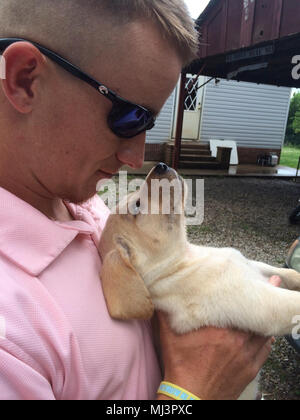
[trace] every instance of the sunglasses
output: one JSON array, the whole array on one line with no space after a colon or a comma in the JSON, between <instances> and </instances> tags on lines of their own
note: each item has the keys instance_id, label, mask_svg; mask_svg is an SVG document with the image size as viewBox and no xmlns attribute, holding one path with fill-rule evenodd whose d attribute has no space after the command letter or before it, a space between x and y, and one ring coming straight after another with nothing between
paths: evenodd
<instances>
[{"instance_id":1,"label":"sunglasses","mask_svg":"<svg viewBox=\"0 0 300 420\"><path fill-rule=\"evenodd\" d=\"M141 106L124 99L101 83L97 81L63 58L52 51L34 42L18 38L0 38L0 50L3 51L10 45L16 42L24 41L32 43L42 53L50 59L62 67L67 71L76 77L87 83L98 91L106 98L112 102L113 106L108 116L107 121L109 127L113 133L122 138L132 138L143 132L150 130L155 126L155 113Z\"/></svg>"}]
</instances>

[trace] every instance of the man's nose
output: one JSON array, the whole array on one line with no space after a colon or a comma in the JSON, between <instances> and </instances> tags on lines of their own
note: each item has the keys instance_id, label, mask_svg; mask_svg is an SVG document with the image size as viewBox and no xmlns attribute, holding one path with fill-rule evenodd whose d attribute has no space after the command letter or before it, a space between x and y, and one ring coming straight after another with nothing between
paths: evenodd
<instances>
[{"instance_id":1,"label":"man's nose","mask_svg":"<svg viewBox=\"0 0 300 420\"><path fill-rule=\"evenodd\" d=\"M134 169L138 169L141 168L144 162L145 152L145 147L146 133L143 133L131 139L124 139L120 140L120 145L118 150L117 155L118 160L122 162L122 163L131 167Z\"/></svg>"}]
</instances>

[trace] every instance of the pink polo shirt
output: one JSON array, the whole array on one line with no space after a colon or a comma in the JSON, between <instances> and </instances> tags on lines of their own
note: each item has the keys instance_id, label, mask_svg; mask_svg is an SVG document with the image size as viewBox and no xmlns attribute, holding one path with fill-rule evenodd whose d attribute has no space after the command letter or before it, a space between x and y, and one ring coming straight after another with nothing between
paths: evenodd
<instances>
[{"instance_id":1,"label":"pink polo shirt","mask_svg":"<svg viewBox=\"0 0 300 420\"><path fill-rule=\"evenodd\" d=\"M121 322L112 320L108 315L99 277L101 262L96 246L109 213L101 199L97 196L80 206L65 203L76 220L64 223L52 221L30 205L4 189L0 187L0 400L109 400L126 399L141 400L154 399L161 376L153 345L150 322Z\"/></svg>"}]
</instances>

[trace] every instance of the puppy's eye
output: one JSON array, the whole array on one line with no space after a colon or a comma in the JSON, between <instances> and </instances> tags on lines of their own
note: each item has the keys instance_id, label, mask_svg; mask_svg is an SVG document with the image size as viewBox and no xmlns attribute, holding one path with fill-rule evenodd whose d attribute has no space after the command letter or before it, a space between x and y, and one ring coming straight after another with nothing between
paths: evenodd
<instances>
[{"instance_id":1,"label":"puppy's eye","mask_svg":"<svg viewBox=\"0 0 300 420\"><path fill-rule=\"evenodd\" d=\"M133 202L129 209L130 210L130 214L134 216L137 216L140 212L140 206L141 204L140 199L138 200L134 203Z\"/></svg>"},{"instance_id":2,"label":"puppy's eye","mask_svg":"<svg viewBox=\"0 0 300 420\"><path fill-rule=\"evenodd\" d=\"M140 206L141 204L139 199L135 204L135 206L134 210L133 215L136 216L140 213Z\"/></svg>"}]
</instances>

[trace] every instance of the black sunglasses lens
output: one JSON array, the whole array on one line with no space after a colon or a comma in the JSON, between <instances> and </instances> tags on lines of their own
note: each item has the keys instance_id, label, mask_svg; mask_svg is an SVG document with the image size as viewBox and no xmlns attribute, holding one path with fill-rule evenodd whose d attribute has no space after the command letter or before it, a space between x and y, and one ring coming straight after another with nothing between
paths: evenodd
<instances>
[{"instance_id":1,"label":"black sunglasses lens","mask_svg":"<svg viewBox=\"0 0 300 420\"><path fill-rule=\"evenodd\" d=\"M135 136L141 133L154 127L154 118L152 114L147 110L137 106L132 105L121 104L123 105L114 105L108 119L109 125L112 130L116 134L121 137L130 138Z\"/></svg>"}]
</instances>

